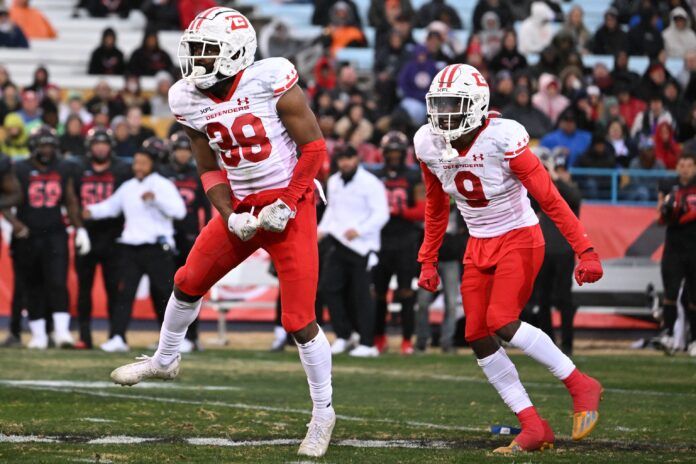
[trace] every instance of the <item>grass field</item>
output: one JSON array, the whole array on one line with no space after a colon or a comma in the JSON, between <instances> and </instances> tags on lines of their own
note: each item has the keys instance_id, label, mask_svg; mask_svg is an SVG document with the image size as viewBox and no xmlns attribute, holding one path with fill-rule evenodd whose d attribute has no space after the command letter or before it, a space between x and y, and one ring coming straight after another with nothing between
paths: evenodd
<instances>
[{"instance_id":1,"label":"grass field","mask_svg":"<svg viewBox=\"0 0 696 464\"><path fill-rule=\"evenodd\" d=\"M310 408L306 380L294 349L280 355L251 350L211 350L185 357L180 378L172 383L157 382L128 389L108 384L109 370L132 359L133 355L110 355L98 352L4 350L0 352L0 463L68 463L72 462L135 463L300 462L295 453L309 417ZM520 355L512 354L533 401L557 433L556 451L510 457L493 456L489 451L511 439L488 433L490 424L517 424L515 419L486 382L471 355L465 351L454 357L435 353L406 359L392 354L368 361L339 356L334 363L334 402L339 418L334 433L334 443L322 462L387 463L631 463L696 462L696 361L691 358L628 354L610 355L589 353L576 356L576 364L599 378L606 388L600 422L591 439L577 444L570 441L571 401L564 388L547 371Z\"/></svg>"}]
</instances>

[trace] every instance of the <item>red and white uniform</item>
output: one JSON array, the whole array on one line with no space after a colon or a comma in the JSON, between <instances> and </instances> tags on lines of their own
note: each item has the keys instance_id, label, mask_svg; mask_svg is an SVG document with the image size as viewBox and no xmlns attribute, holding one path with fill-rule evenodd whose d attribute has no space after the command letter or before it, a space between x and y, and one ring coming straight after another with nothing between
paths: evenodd
<instances>
[{"instance_id":1,"label":"red and white uniform","mask_svg":"<svg viewBox=\"0 0 696 464\"><path fill-rule=\"evenodd\" d=\"M536 275L543 261L544 241L537 217L530 205L527 195L528 191L539 203L546 214L553 219L578 254L592 247L581 224L561 197L541 163L528 147L529 136L523 126L514 121L500 118L492 118L485 121L467 150L452 159L442 159L447 147L444 138L434 133L430 125L423 126L416 134L414 140L415 151L423 170L426 189L426 223L424 240L419 253L419 263L435 262L447 224L450 195L454 198L471 234L464 259L465 264L462 285L463 304L467 316L466 339L471 340L483 338L518 318L531 293Z\"/></svg>"},{"instance_id":2,"label":"red and white uniform","mask_svg":"<svg viewBox=\"0 0 696 464\"><path fill-rule=\"evenodd\" d=\"M249 212L253 206L255 214L287 193L297 169L304 166L298 162L296 144L290 137L277 112L276 105L281 96L297 83L297 74L292 64L284 58L271 58L253 63L235 76L227 96L222 100L184 80L180 80L170 89L169 98L171 109L178 122L207 135L211 146L217 153L220 166L225 169L233 195L232 201L236 212ZM312 184L297 194L296 215L281 234L260 229L250 241L242 241L228 230L228 226L220 216L215 217L203 228L192 249L184 266L177 271L174 282L181 291L194 296L206 294L212 285L261 247L268 252L275 266L280 282L283 326L291 333L301 329L314 320L314 302L318 278L317 231ZM319 166L318 162L316 168L309 166L313 178Z\"/></svg>"},{"instance_id":3,"label":"red and white uniform","mask_svg":"<svg viewBox=\"0 0 696 464\"><path fill-rule=\"evenodd\" d=\"M180 80L171 87L169 94L170 107L177 121L182 124L207 135L211 145L218 153L220 166L225 169L236 199L240 201L251 194L267 190L284 188L288 186L297 162L297 146L288 134L276 111L276 105L281 96L297 82L298 76L294 66L286 58L269 58L254 63L233 77L234 82L226 98L221 100L206 91L200 90L187 80Z\"/></svg>"}]
</instances>

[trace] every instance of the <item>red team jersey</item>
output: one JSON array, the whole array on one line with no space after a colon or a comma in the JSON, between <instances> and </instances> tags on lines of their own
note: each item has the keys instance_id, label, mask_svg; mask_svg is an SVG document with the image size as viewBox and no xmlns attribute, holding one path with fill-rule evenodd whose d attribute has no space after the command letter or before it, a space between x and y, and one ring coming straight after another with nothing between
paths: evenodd
<instances>
[{"instance_id":1,"label":"red team jersey","mask_svg":"<svg viewBox=\"0 0 696 464\"><path fill-rule=\"evenodd\" d=\"M297 163L297 148L281 121L276 109L276 105L281 96L297 82L298 76L294 66L285 58L269 58L254 63L233 77L234 81L225 99L221 100L205 90L200 90L191 83L182 79L173 85L169 93L169 103L176 120L184 125L207 135L211 147L217 152L219 165L225 169L235 198L240 201L249 195L263 191L288 187Z\"/></svg>"}]
</instances>

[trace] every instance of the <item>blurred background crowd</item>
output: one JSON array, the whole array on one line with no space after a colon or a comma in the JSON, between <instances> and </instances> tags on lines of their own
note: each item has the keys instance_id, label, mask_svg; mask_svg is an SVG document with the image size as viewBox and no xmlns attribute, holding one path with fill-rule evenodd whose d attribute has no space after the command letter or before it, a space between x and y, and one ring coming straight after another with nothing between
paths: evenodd
<instances>
[{"instance_id":1,"label":"blurred background crowd","mask_svg":"<svg viewBox=\"0 0 696 464\"><path fill-rule=\"evenodd\" d=\"M409 139L426 120L425 96L434 74L450 63L467 63L476 66L491 86L490 109L525 125L532 139L530 144L556 178L575 189L569 197L622 203L656 203L660 178L671 178L682 154L696 153L696 38L693 0L589 0L585 2L484 0L316 0L312 1L108 0L0 0L0 152L17 161L30 155L29 133L46 124L57 132L61 157L80 159L89 155L84 136L93 128L107 128L113 140L113 156L130 160L146 140L156 137L166 141L180 129L168 110L168 90L179 75L175 49L179 34L197 13L218 4L235 8L251 18L259 38L258 59L282 55L295 63L330 150L321 181L340 169L338 159L354 159L383 180L389 192L390 163L385 155L394 150L393 169L418 172ZM99 43L74 43L84 36L54 23L102 26ZM410 283L399 283L398 299L409 308L427 305L427 297L412 292ZM390 221L399 218L418 224L422 219L416 211L405 211L389 197ZM378 292L376 335L383 335L387 296ZM444 260L457 262L466 240L456 239ZM406 310L404 340L410 339L416 323ZM451 230L453 237L467 235L454 214ZM408 209L419 201L417 182L412 182ZM49 43L66 43L65 54ZM419 340L428 339L427 329L422 329Z\"/></svg>"}]
</instances>

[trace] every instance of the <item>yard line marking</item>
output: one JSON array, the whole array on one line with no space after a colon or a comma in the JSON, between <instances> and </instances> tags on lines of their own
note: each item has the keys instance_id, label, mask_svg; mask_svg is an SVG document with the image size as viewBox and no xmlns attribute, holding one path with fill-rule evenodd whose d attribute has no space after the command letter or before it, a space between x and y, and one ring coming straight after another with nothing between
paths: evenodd
<instances>
[{"instance_id":1,"label":"yard line marking","mask_svg":"<svg viewBox=\"0 0 696 464\"><path fill-rule=\"evenodd\" d=\"M40 437L32 435L27 436L7 435L0 433L0 443L29 443L33 442L38 443L59 443L61 440L49 437Z\"/></svg>"},{"instance_id":2,"label":"yard line marking","mask_svg":"<svg viewBox=\"0 0 696 464\"><path fill-rule=\"evenodd\" d=\"M47 387L39 386L28 386L27 389L35 390L83 394L90 396L136 400L178 404L186 404L200 406L214 406L245 410L255 410L306 415L310 414L309 410L258 405L243 403L231 403L216 401L207 401L187 400L175 398L125 394L100 391L85 390L76 388ZM338 419L349 421L372 423L387 423L415 428L427 428L443 430L451 430L473 432L487 431L489 428L465 426L436 424L417 421L402 421L385 418L367 418L344 415L336 415Z\"/></svg>"},{"instance_id":3,"label":"yard line marking","mask_svg":"<svg viewBox=\"0 0 696 464\"><path fill-rule=\"evenodd\" d=\"M231 447L254 446L280 446L295 445L300 443L300 439L281 439L259 440L241 440L243 441L220 438L189 438L184 440L189 444L193 445L206 446Z\"/></svg>"},{"instance_id":4,"label":"yard line marking","mask_svg":"<svg viewBox=\"0 0 696 464\"><path fill-rule=\"evenodd\" d=\"M86 417L79 420L83 421L95 423L111 423L118 422L115 420L100 418L96 418Z\"/></svg>"},{"instance_id":5,"label":"yard line marking","mask_svg":"<svg viewBox=\"0 0 696 464\"><path fill-rule=\"evenodd\" d=\"M25 386L52 387L61 388L65 387L86 388L116 388L122 386L112 382L98 381L80 381L58 380L0 380L0 385L15 386L20 387ZM162 389L215 391L238 391L242 389L241 387L231 386L191 385L184 385L176 383L149 383L145 382L132 386L139 389Z\"/></svg>"},{"instance_id":6,"label":"yard line marking","mask_svg":"<svg viewBox=\"0 0 696 464\"><path fill-rule=\"evenodd\" d=\"M158 440L155 438L135 437L129 436L118 435L114 436L107 436L89 440L85 444L137 444L149 442Z\"/></svg>"}]
</instances>

